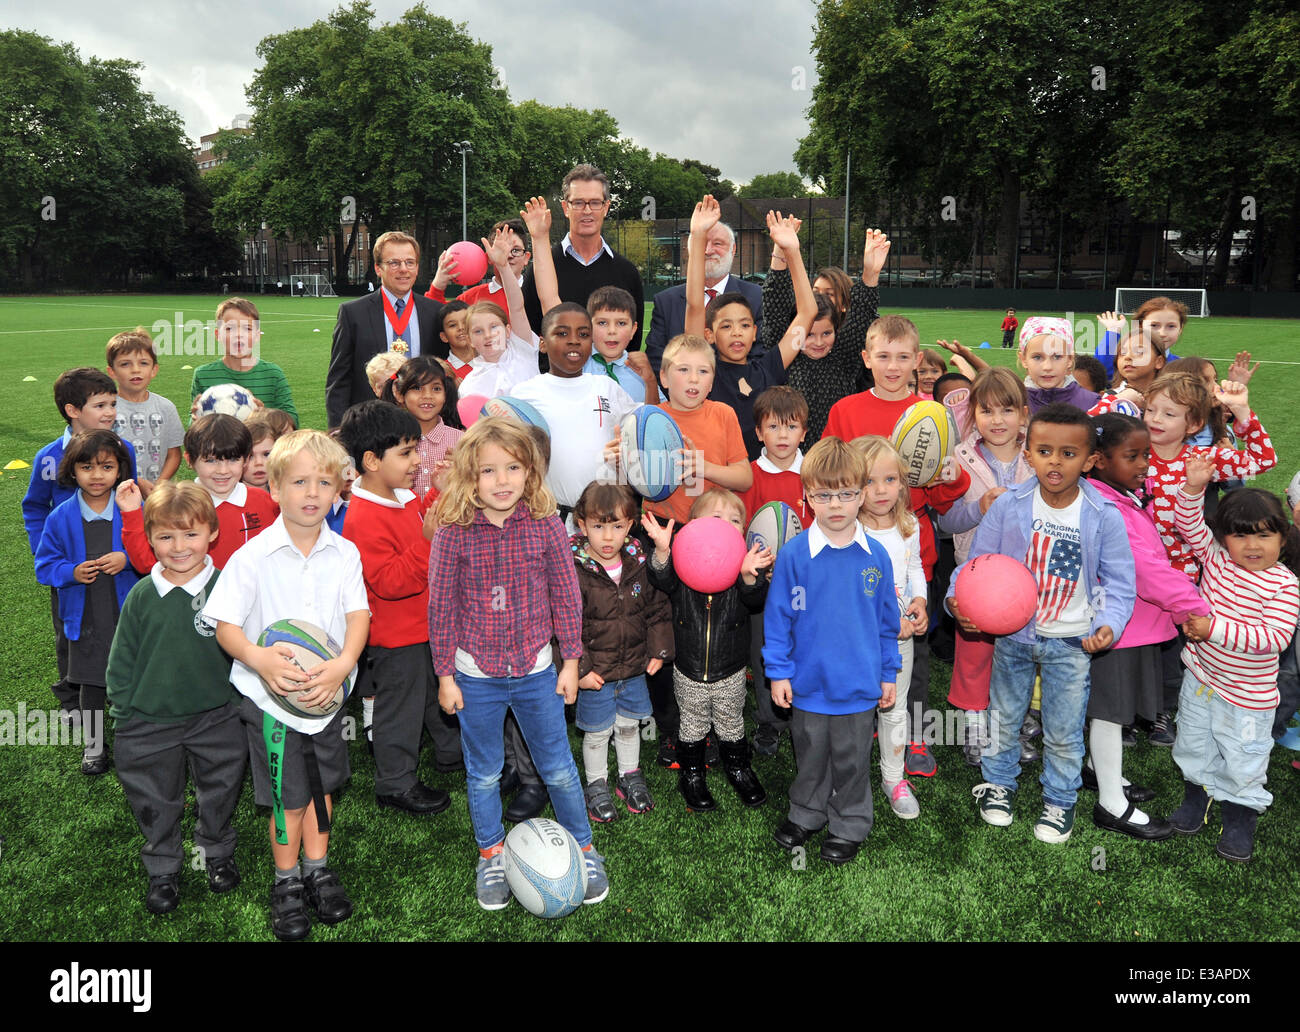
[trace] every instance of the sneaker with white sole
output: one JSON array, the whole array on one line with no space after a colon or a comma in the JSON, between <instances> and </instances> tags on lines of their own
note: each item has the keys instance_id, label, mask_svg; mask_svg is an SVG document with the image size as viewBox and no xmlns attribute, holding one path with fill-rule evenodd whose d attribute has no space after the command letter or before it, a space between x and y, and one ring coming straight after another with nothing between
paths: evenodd
<instances>
[{"instance_id":1,"label":"sneaker with white sole","mask_svg":"<svg viewBox=\"0 0 1300 1032\"><path fill-rule=\"evenodd\" d=\"M910 784L905 778L891 786L885 785L886 790L890 792L890 805L895 815L902 819L913 819L919 817L920 811L919 804L911 788Z\"/></svg>"},{"instance_id":2,"label":"sneaker with white sole","mask_svg":"<svg viewBox=\"0 0 1300 1032\"><path fill-rule=\"evenodd\" d=\"M1043 811L1034 828L1035 837L1040 841L1052 844L1065 843L1070 837L1075 819L1075 806L1065 808L1045 802Z\"/></svg>"},{"instance_id":3,"label":"sneaker with white sole","mask_svg":"<svg viewBox=\"0 0 1300 1032\"><path fill-rule=\"evenodd\" d=\"M609 884L604 865L604 858L594 850L594 846L589 846L582 854L586 866L587 876L587 886L583 904L596 904L604 900L609 892Z\"/></svg>"},{"instance_id":4,"label":"sneaker with white sole","mask_svg":"<svg viewBox=\"0 0 1300 1032\"><path fill-rule=\"evenodd\" d=\"M978 802L980 815L985 822L998 827L1009 826L1013 821L1010 791L1006 787L986 782L973 787L972 793Z\"/></svg>"},{"instance_id":5,"label":"sneaker with white sole","mask_svg":"<svg viewBox=\"0 0 1300 1032\"><path fill-rule=\"evenodd\" d=\"M509 903L512 895L505 876L502 852L498 852L490 857L480 857L476 871L476 895L479 905L486 910L493 911L505 908Z\"/></svg>"}]
</instances>

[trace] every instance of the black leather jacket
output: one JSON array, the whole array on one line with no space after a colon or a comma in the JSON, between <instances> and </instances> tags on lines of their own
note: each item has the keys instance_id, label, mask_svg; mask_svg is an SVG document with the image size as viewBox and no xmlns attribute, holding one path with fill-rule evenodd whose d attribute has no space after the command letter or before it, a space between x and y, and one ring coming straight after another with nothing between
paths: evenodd
<instances>
[{"instance_id":1,"label":"black leather jacket","mask_svg":"<svg viewBox=\"0 0 1300 1032\"><path fill-rule=\"evenodd\" d=\"M746 585L741 578L731 587L720 593L706 594L693 590L681 582L674 570L671 553L668 564L661 568L652 557L649 567L650 583L669 596L672 607L676 657L673 664L689 679L703 683L716 682L747 666L750 658L750 616L762 611L767 593L767 579L761 576L755 585Z\"/></svg>"}]
</instances>

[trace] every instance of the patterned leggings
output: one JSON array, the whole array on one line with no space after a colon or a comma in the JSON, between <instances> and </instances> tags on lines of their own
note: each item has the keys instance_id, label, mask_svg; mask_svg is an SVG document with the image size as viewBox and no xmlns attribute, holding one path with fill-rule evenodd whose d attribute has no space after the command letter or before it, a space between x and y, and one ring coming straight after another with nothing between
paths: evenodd
<instances>
[{"instance_id":1,"label":"patterned leggings","mask_svg":"<svg viewBox=\"0 0 1300 1032\"><path fill-rule=\"evenodd\" d=\"M743 711L746 694L745 668L716 682L706 684L689 679L682 674L679 668L673 667L674 692L681 714L679 737L684 743L703 740L711 724L721 741L735 742L744 739Z\"/></svg>"}]
</instances>

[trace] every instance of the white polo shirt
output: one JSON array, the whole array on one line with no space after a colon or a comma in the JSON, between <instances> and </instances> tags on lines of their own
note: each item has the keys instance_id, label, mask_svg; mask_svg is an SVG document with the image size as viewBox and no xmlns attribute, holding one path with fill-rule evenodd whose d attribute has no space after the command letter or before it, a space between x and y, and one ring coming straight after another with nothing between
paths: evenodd
<instances>
[{"instance_id":1,"label":"white polo shirt","mask_svg":"<svg viewBox=\"0 0 1300 1032\"><path fill-rule=\"evenodd\" d=\"M359 553L355 545L331 531L324 522L320 526L318 539L306 557L291 542L281 515L268 528L239 548L229 559L204 608L204 619L213 623L220 621L241 626L246 637L254 644L267 626L281 619L300 619L324 629L341 648L346 638L346 613L369 610ZM231 682L239 692L291 728L311 735L321 730L330 720L291 714L275 703L256 672L237 660L232 665ZM356 666L349 675L355 685Z\"/></svg>"}]
</instances>

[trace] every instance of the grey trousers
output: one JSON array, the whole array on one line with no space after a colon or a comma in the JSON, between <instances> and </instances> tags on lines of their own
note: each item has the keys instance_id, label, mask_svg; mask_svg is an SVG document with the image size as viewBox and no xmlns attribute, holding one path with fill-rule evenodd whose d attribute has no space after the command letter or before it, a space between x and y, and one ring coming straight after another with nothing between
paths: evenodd
<instances>
[{"instance_id":1,"label":"grey trousers","mask_svg":"<svg viewBox=\"0 0 1300 1032\"><path fill-rule=\"evenodd\" d=\"M854 842L865 841L874 823L870 772L875 710L852 714L828 715L804 711L795 706L792 712L790 727L798 774L789 788L789 819L800 827L816 830L826 825L831 835Z\"/></svg>"},{"instance_id":2,"label":"grey trousers","mask_svg":"<svg viewBox=\"0 0 1300 1032\"><path fill-rule=\"evenodd\" d=\"M375 696L372 733L376 769L375 789L376 795L400 795L415 786L423 731L427 728L432 738L436 760L444 765L461 761L459 727L454 718L443 713L438 703L438 684L427 642L396 648L371 647L367 649L365 690Z\"/></svg>"},{"instance_id":3,"label":"grey trousers","mask_svg":"<svg viewBox=\"0 0 1300 1032\"><path fill-rule=\"evenodd\" d=\"M236 704L228 704L178 723L162 724L137 719L117 722L115 737L115 771L146 842L140 856L150 877L179 873L183 865L181 820L185 804L185 788L188 758L194 782L197 811L193 842L208 863L233 856L236 838L231 819L243 782L249 749Z\"/></svg>"}]
</instances>

